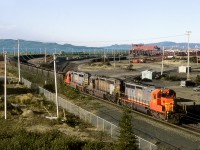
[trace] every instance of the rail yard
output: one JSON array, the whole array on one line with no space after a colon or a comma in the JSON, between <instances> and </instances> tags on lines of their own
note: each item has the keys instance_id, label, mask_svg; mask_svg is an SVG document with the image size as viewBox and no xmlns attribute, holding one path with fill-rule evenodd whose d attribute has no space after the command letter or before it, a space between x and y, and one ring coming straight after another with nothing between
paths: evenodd
<instances>
[{"instance_id":1,"label":"rail yard","mask_svg":"<svg viewBox=\"0 0 200 150\"><path fill-rule=\"evenodd\" d=\"M180 87L180 81L167 81L162 78L160 79L152 80L152 82L145 82L144 86L140 83L135 84L131 84L134 88L135 89L139 88L139 89L148 87L152 85L160 88L153 88L156 89L161 89L161 91L167 92L169 95L169 92L173 95L171 99L176 95L178 98L178 106L180 106L178 111L181 116L186 114L186 118L182 123L182 118L181 121L182 125L181 125L183 129L177 127L179 126L174 126L161 123L157 120L151 120L154 118L149 118L138 116L133 113L134 119L133 123L137 132L137 134L146 138L149 138L154 141L160 146L170 144L174 146L174 148L179 148L188 149L187 145L191 147L195 145L198 146L199 141L198 137L199 127L199 119L198 115L199 109L199 92L193 91L191 87ZM160 71L161 62L152 62L147 64L143 63L138 63L131 65L131 69L127 67L130 66L129 61L125 60L120 60L115 62L111 61L109 63L101 62L93 62L90 58L90 60L68 62L66 67L64 66L65 73L57 77L69 84L73 87L88 93L107 100L112 103L114 102L120 104L119 107L123 106L124 102L115 102L119 98L115 97L111 97L114 95L105 95L106 89L110 90L109 86L105 87L105 83L102 83L97 80L108 80L109 84L112 84L113 80L116 84L118 79L123 80L130 86L130 83L126 82L135 81L135 77L141 76L141 71L148 69L152 69L158 72ZM183 73L182 74L178 73L178 66L179 66L187 62L184 60L164 60L164 70L167 74L180 76L183 77L187 75ZM109 113L105 116L114 121L119 120L120 113L119 115L120 110L111 106L109 107L104 105L103 109L96 112L101 116L104 116L103 111ZM192 63L193 70L190 74L190 77L193 79L198 75L199 69L198 65L196 63ZM160 113L165 115L159 118L166 120L169 116L165 114L172 111L169 106L164 105L162 105L166 107ZM99 82L99 85L98 89L102 92L94 91L89 90L96 85L91 84L90 87L86 88L82 85L89 85L89 80L93 83ZM144 104L147 103L138 99L138 106L142 104L147 112L151 111L151 115L155 116L152 112L153 109L146 109L149 106ZM124 96L128 98L126 101L127 102L133 101L128 93ZM113 93L118 92L116 92L117 86L115 87L111 87ZM174 141L169 137L177 137L176 141ZM126 104L125 106L132 109L132 106ZM46 73L46 76L52 76L51 73ZM168 89L173 89L174 93L167 90ZM167 138L162 136L162 134L167 135ZM31 69L28 66L23 69ZM40 58L41 64L44 60ZM32 60L31 64L34 64L34 59ZM138 92L141 98L141 91ZM176 105L172 100L171 104ZM166 133L167 130L172 132ZM35 62L39 62L36 58ZM87 78L91 75L91 79ZM135 107L136 109L140 109L139 107ZM159 87L165 88L163 90ZM93 78L92 75L96 75ZM120 87L120 83L118 82L118 83ZM192 111L195 109L195 112ZM180 119L180 116L177 117ZM39 72L38 70L35 72Z\"/></svg>"}]
</instances>

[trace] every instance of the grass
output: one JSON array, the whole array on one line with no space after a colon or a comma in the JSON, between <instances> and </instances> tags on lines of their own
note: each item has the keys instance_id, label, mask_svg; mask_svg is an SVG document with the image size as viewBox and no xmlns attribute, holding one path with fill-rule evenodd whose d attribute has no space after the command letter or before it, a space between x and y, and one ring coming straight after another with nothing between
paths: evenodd
<instances>
[{"instance_id":1,"label":"grass","mask_svg":"<svg viewBox=\"0 0 200 150\"><path fill-rule=\"evenodd\" d=\"M102 106L98 103L96 102L94 105L93 97L88 96L84 96L84 95L80 93L80 91L71 87L65 85L63 81L58 80L58 93L62 94L63 95L67 98L71 100L75 103L80 105L82 107L86 108L86 107L90 109L97 109L101 107ZM25 78L27 79L33 83L37 84L42 87L43 87L48 90L52 92L56 91L55 90L54 86L54 82L53 79L47 78L42 75L43 74L37 75L33 74L32 72L21 70L21 75ZM9 72L10 70L13 74L17 75L17 73L16 68L12 67L13 68L9 68ZM46 86L44 82L46 80L47 82Z\"/></svg>"},{"instance_id":2,"label":"grass","mask_svg":"<svg viewBox=\"0 0 200 150\"><path fill-rule=\"evenodd\" d=\"M96 145L96 150L101 149L107 147L108 143L112 145L112 142L105 142L100 139L108 139L107 135L103 134L95 130L92 132L87 129L93 127L89 124L84 122L77 117L70 113L66 113L66 120L62 121L61 118L54 120L49 120L44 117L49 114L43 109L44 105L51 113L55 112L55 105L51 102L47 101L43 96L35 94L28 93L27 95L23 94L17 96L13 96L9 97L8 106L8 119L6 120L0 117L0 147L7 149L16 149L14 150L23 149L78 149L76 150L83 149L92 149L91 145ZM67 135L59 130L59 128L66 128L65 124L70 127L74 128L72 132L76 130L80 131L87 132L89 137L93 137L97 140L85 140L73 135ZM26 110L33 110L34 116L25 117L21 114ZM25 108L17 108L12 106L10 102L21 105L22 104L26 104ZM3 114L3 108L4 104L3 101L0 101L0 113ZM10 112L17 111L18 109L19 113L14 115ZM60 110L60 116L63 116L63 114ZM36 130L35 127L37 127L41 130ZM100 135L102 137L96 137Z\"/></svg>"},{"instance_id":3,"label":"grass","mask_svg":"<svg viewBox=\"0 0 200 150\"><path fill-rule=\"evenodd\" d=\"M31 92L28 88L21 89L17 91L21 94L18 97L14 95L9 97L8 110L8 120L0 119L0 137L0 147L4 147L6 149L82 149L87 150L94 149L112 149L112 141L106 134L99 131L91 131L87 129L93 127L89 124L84 122L77 117L67 112L65 121L60 118L56 120L51 120L45 119L45 115L49 115L44 108L44 105L51 114L55 115L56 110L54 109L56 108L54 104L46 100L43 96L35 94L24 94ZM83 105L88 103L88 101L93 102L92 99L94 98L83 95L77 90L66 86L60 81L58 90L68 96L68 98L72 99L77 102L82 102ZM64 124L82 132L87 132L89 137L94 137L95 140L83 140L74 136L70 136L63 133L58 130L59 126L63 126ZM21 73L23 77L42 86L45 84L43 82L45 78L42 76L36 76L31 73L22 70ZM36 126L41 126L41 128L48 127L52 129L44 132L40 132L36 130L26 130ZM23 117L22 113L26 110L32 110L34 115L29 117ZM11 102L16 104L25 105L26 107L22 109L18 110L19 109L10 105ZM0 102L0 111L3 110L3 102ZM12 69L10 70L13 74L17 74L16 70ZM59 111L59 117L64 115L62 111ZM14 89L14 87L9 89L12 91L10 92L11 94ZM104 138L105 139L109 139L109 142L105 142ZM50 87L52 87L54 83L50 84ZM3 114L3 112L0 113Z\"/></svg>"}]
</instances>

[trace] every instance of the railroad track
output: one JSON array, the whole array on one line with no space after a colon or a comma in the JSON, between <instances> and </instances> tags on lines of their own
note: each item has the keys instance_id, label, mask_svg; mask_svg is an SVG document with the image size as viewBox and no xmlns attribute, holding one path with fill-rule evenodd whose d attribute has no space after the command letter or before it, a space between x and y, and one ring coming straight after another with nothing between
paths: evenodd
<instances>
[{"instance_id":1,"label":"railroad track","mask_svg":"<svg viewBox=\"0 0 200 150\"><path fill-rule=\"evenodd\" d=\"M194 132L197 133L200 133L200 123L196 124L182 124L181 126L184 128ZM199 135L200 135L200 134L199 134Z\"/></svg>"},{"instance_id":2,"label":"railroad track","mask_svg":"<svg viewBox=\"0 0 200 150\"><path fill-rule=\"evenodd\" d=\"M98 100L101 101L102 101L111 105L115 106L119 108L128 110L143 117L147 118L156 122L158 122L164 125L166 125L176 129L181 130L194 135L199 136L200 136L200 126L199 122L198 125L192 124L187 124L189 125L185 124L179 125L172 124L163 120L160 120L155 118L151 116L149 116L145 114L131 109L120 105L114 103L110 101L105 100L95 96L82 92L81 93L86 95L89 96L93 97Z\"/></svg>"}]
</instances>

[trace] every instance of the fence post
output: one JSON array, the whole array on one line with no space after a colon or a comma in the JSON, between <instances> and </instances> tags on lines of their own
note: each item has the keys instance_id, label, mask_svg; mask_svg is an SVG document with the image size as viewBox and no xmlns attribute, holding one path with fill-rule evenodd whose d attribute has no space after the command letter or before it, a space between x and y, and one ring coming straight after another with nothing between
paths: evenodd
<instances>
[{"instance_id":1,"label":"fence post","mask_svg":"<svg viewBox=\"0 0 200 150\"><path fill-rule=\"evenodd\" d=\"M70 113L72 113L72 107L71 109L72 105L70 103Z\"/></svg>"},{"instance_id":2,"label":"fence post","mask_svg":"<svg viewBox=\"0 0 200 150\"><path fill-rule=\"evenodd\" d=\"M113 136L113 125L111 123L111 139Z\"/></svg>"},{"instance_id":3,"label":"fence post","mask_svg":"<svg viewBox=\"0 0 200 150\"><path fill-rule=\"evenodd\" d=\"M98 128L98 119L99 117L97 115L97 130Z\"/></svg>"},{"instance_id":4,"label":"fence post","mask_svg":"<svg viewBox=\"0 0 200 150\"><path fill-rule=\"evenodd\" d=\"M48 91L49 101L50 99L50 92Z\"/></svg>"},{"instance_id":5,"label":"fence post","mask_svg":"<svg viewBox=\"0 0 200 150\"><path fill-rule=\"evenodd\" d=\"M150 143L149 142L150 146L150 150L152 150L152 144Z\"/></svg>"},{"instance_id":6,"label":"fence post","mask_svg":"<svg viewBox=\"0 0 200 150\"><path fill-rule=\"evenodd\" d=\"M86 111L84 111L84 118L86 122Z\"/></svg>"},{"instance_id":7,"label":"fence post","mask_svg":"<svg viewBox=\"0 0 200 150\"><path fill-rule=\"evenodd\" d=\"M105 121L103 119L103 133L104 131L104 123Z\"/></svg>"},{"instance_id":8,"label":"fence post","mask_svg":"<svg viewBox=\"0 0 200 150\"><path fill-rule=\"evenodd\" d=\"M90 124L92 122L91 119L91 112L90 115Z\"/></svg>"},{"instance_id":9,"label":"fence post","mask_svg":"<svg viewBox=\"0 0 200 150\"><path fill-rule=\"evenodd\" d=\"M138 141L138 146L140 150L140 137L137 137L139 142Z\"/></svg>"}]
</instances>

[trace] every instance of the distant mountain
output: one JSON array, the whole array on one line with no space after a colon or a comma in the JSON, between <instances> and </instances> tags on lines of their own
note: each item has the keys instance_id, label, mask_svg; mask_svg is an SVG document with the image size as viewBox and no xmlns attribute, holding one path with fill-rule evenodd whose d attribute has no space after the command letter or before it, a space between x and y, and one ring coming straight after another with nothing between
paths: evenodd
<instances>
[{"instance_id":1,"label":"distant mountain","mask_svg":"<svg viewBox=\"0 0 200 150\"><path fill-rule=\"evenodd\" d=\"M69 44L48 43L42 42L32 41L20 40L20 51L26 51L26 48L28 51L39 52L41 48L41 51L44 51L45 47L48 52L54 52L56 48L56 52L64 51L67 52L78 52L76 51L83 52L87 52L95 50L96 51L104 49L113 50L111 49L120 50L128 50L131 48L131 44L117 44L109 46L103 47L95 47L77 46ZM4 50L12 52L17 49L18 45L18 41L17 40L9 39L0 39L0 53L4 47ZM187 49L187 43L178 43L166 41L164 42L154 43L144 44L147 45L156 45L161 48L164 46L166 48L172 48L183 49ZM200 43L190 43L190 48L200 48ZM136 43L134 44L139 44L137 43Z\"/></svg>"},{"instance_id":2,"label":"distant mountain","mask_svg":"<svg viewBox=\"0 0 200 150\"><path fill-rule=\"evenodd\" d=\"M131 47L131 45L127 44L121 44L119 45L117 44L113 45L104 47L105 49L109 49L112 50L110 49L121 50L129 50Z\"/></svg>"},{"instance_id":3,"label":"distant mountain","mask_svg":"<svg viewBox=\"0 0 200 150\"><path fill-rule=\"evenodd\" d=\"M89 51L95 49L104 49L102 48L95 47L77 46L69 44L65 44L49 43L33 41L19 40L20 47L20 51L26 51L26 48L29 51L37 51L37 52L41 49L43 51L44 51L45 47L48 52L54 52L56 48L56 52L63 51L70 52L81 51ZM9 39L0 39L0 49L3 49L7 51L12 51L18 47L18 42L17 40Z\"/></svg>"},{"instance_id":4,"label":"distant mountain","mask_svg":"<svg viewBox=\"0 0 200 150\"><path fill-rule=\"evenodd\" d=\"M163 47L168 48L172 48L183 49L187 49L187 47L188 43L179 43L166 41L164 42L152 43L144 44L147 45L156 45L161 48ZM113 45L105 47L103 48L110 49L125 50L129 50L131 48L131 44L124 44L120 45L114 44L116 45ZM200 47L200 43L189 43L189 47L191 48L195 48L199 49ZM140 43L136 43L134 44L138 44Z\"/></svg>"}]
</instances>

